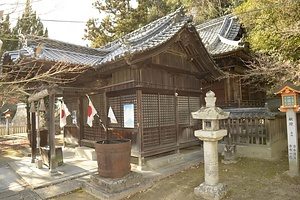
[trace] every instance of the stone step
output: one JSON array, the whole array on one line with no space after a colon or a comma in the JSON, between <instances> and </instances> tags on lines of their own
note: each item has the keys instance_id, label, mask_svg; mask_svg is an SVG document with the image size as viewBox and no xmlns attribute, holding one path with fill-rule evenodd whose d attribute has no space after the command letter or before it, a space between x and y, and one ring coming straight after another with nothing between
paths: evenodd
<instances>
[{"instance_id":1,"label":"stone step","mask_svg":"<svg viewBox=\"0 0 300 200\"><path fill-rule=\"evenodd\" d=\"M95 149L87 147L76 147L75 150L75 155L81 157L92 161L96 161L97 160L97 156L95 150Z\"/></svg>"},{"instance_id":2,"label":"stone step","mask_svg":"<svg viewBox=\"0 0 300 200\"><path fill-rule=\"evenodd\" d=\"M178 153L170 155L157 158L149 160L146 163L146 168L150 170L155 170L161 168L163 168L167 166L174 165L185 162L188 160L198 159L202 157L203 157L203 151L191 151L193 152L185 153Z\"/></svg>"}]
</instances>

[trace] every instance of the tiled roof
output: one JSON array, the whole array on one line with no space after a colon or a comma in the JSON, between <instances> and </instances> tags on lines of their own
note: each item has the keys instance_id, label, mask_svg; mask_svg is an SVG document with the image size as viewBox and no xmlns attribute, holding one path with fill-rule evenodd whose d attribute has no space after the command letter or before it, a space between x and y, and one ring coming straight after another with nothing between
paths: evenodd
<instances>
[{"instance_id":1,"label":"tiled roof","mask_svg":"<svg viewBox=\"0 0 300 200\"><path fill-rule=\"evenodd\" d=\"M205 46L208 51L212 56L216 56L233 52L240 50L244 48L243 43L239 38L237 38L241 25L237 22L237 18L232 15L227 15L222 17L210 20L206 22L196 26L196 28Z\"/></svg>"},{"instance_id":2,"label":"tiled roof","mask_svg":"<svg viewBox=\"0 0 300 200\"><path fill-rule=\"evenodd\" d=\"M28 36L24 37L22 47L20 50L14 51L9 51L4 53L3 58L9 56L12 61L16 62L23 58L33 58L39 60L43 60L52 62L62 62L76 64L93 66L100 61L98 60L105 56L107 52L102 51L98 49L95 49L81 46L63 42L42 37L28 35Z\"/></svg>"},{"instance_id":3,"label":"tiled roof","mask_svg":"<svg viewBox=\"0 0 300 200\"><path fill-rule=\"evenodd\" d=\"M146 25L107 45L99 49L109 51L110 52L104 59L100 61L100 65L107 62L113 61L130 54L131 55L155 48L169 40L171 38L182 29L183 29L185 24L189 23L192 20L184 15L181 7L174 12L168 15L150 23Z\"/></svg>"},{"instance_id":4,"label":"tiled roof","mask_svg":"<svg viewBox=\"0 0 300 200\"><path fill-rule=\"evenodd\" d=\"M26 36L23 41L23 46L20 50L5 52L2 58L9 56L14 63L25 57L40 60L78 64L87 65L96 67L111 62L118 60L129 54L131 55L155 48L166 42L182 29L184 28L185 24L189 23L191 19L182 14L183 8L179 8L174 12L134 31L121 38L102 47L97 49L76 45L41 37L33 36Z\"/></svg>"},{"instance_id":5,"label":"tiled roof","mask_svg":"<svg viewBox=\"0 0 300 200\"><path fill-rule=\"evenodd\" d=\"M263 118L272 119L280 112L271 112L268 107L260 107L258 108L233 108L223 109L224 111L229 112L230 112L229 118L232 119L238 119L257 118Z\"/></svg>"},{"instance_id":6,"label":"tiled roof","mask_svg":"<svg viewBox=\"0 0 300 200\"><path fill-rule=\"evenodd\" d=\"M192 37L198 37L196 30L192 23L192 19L184 15L183 6L174 12L148 24L112 42L100 48L90 48L49 39L35 36L26 36L23 40L21 49L16 51L5 52L3 57L1 63L8 63L11 59L13 62L17 62L24 58L30 58L43 61L52 62L61 62L73 64L87 65L97 68L101 68L106 64L110 64L114 62L120 61L124 58L131 63L138 62L140 58L144 59L148 56L147 52L164 45L171 41L176 41L180 40L179 34L186 29L188 29L190 33L195 35ZM194 50L187 49L190 54L198 54L202 56L191 60L201 66L198 68L203 70L205 79L209 81L221 75L222 73L216 66L214 62L202 44L198 42L200 46ZM143 55L140 57L137 55Z\"/></svg>"}]
</instances>

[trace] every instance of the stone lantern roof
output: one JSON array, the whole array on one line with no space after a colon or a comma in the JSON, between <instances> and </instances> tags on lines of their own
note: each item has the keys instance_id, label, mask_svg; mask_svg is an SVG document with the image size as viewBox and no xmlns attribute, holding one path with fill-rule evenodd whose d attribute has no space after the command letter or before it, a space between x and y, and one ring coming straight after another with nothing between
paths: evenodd
<instances>
[{"instance_id":1,"label":"stone lantern roof","mask_svg":"<svg viewBox=\"0 0 300 200\"><path fill-rule=\"evenodd\" d=\"M197 111L196 112L192 112L192 115L193 119L207 119L212 120L227 119L229 116L230 112L226 112L224 111L220 108L215 106L216 99L215 94L213 91L208 91L205 98L206 106L201 108Z\"/></svg>"}]
</instances>

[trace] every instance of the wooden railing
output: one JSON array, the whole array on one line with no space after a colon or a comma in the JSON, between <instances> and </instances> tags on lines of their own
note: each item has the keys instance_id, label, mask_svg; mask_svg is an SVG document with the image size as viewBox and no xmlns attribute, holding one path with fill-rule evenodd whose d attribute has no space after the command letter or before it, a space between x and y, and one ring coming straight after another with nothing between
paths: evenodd
<instances>
[{"instance_id":1,"label":"wooden railing","mask_svg":"<svg viewBox=\"0 0 300 200\"><path fill-rule=\"evenodd\" d=\"M25 125L9 125L8 127L5 125L0 125L0 136L3 135L7 135L21 133L27 133L27 126Z\"/></svg>"},{"instance_id":2,"label":"wooden railing","mask_svg":"<svg viewBox=\"0 0 300 200\"><path fill-rule=\"evenodd\" d=\"M230 139L228 136L224 137L222 142L227 143L229 138L232 143L238 144L261 145L269 145L275 142L286 138L286 120L284 116L276 116L275 119L256 118L236 119L228 119L220 121L220 128L227 129L229 135L230 133Z\"/></svg>"}]
</instances>

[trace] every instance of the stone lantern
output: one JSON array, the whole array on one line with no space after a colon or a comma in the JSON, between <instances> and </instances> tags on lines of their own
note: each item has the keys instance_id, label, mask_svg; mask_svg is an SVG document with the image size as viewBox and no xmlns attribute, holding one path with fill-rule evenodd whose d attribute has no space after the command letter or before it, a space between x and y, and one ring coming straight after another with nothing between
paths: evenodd
<instances>
[{"instance_id":1,"label":"stone lantern","mask_svg":"<svg viewBox=\"0 0 300 200\"><path fill-rule=\"evenodd\" d=\"M218 158L218 141L227 135L227 130L219 130L219 120L223 119L227 119L229 116L229 112L225 112L221 109L215 106L216 99L214 91L207 92L205 97L206 107L202 107L197 111L192 113L192 117L195 119L202 119L202 130L196 130L194 135L203 141L204 158L205 176L205 182L200 184L199 186L194 189L194 193L198 196L201 196L205 199L213 199L217 200L223 198L226 194L227 190L227 186L225 184L219 183Z\"/></svg>"}]
</instances>

